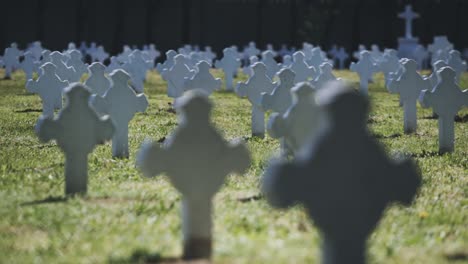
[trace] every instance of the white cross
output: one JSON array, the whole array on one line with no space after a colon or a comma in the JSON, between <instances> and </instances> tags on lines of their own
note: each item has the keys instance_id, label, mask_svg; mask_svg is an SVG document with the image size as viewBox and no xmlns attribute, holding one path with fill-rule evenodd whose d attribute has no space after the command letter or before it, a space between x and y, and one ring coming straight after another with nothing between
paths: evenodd
<instances>
[{"instance_id":1,"label":"white cross","mask_svg":"<svg viewBox=\"0 0 468 264\"><path fill-rule=\"evenodd\" d=\"M196 65L198 70L191 78L185 77L185 91L196 89L202 90L204 92L208 95L216 91L221 89L222 82L220 78L215 79L209 71L211 65L206 61L202 60Z\"/></svg>"},{"instance_id":2,"label":"white cross","mask_svg":"<svg viewBox=\"0 0 468 264\"><path fill-rule=\"evenodd\" d=\"M399 14L398 17L404 19L405 21L405 36L407 39L411 39L413 38L412 33L412 21L417 18L419 18L419 14L413 12L412 7L411 5L406 5L405 7L405 11Z\"/></svg>"},{"instance_id":3,"label":"white cross","mask_svg":"<svg viewBox=\"0 0 468 264\"><path fill-rule=\"evenodd\" d=\"M185 82L185 78L191 78L195 74L195 70L190 70L185 63L185 58L183 54L179 54L174 57L174 65L170 69L163 72L162 75L163 79L167 81L168 86L167 91L169 97L176 98L180 97L184 92L185 87L184 86Z\"/></svg>"},{"instance_id":4,"label":"white cross","mask_svg":"<svg viewBox=\"0 0 468 264\"><path fill-rule=\"evenodd\" d=\"M42 73L36 81L30 79L26 84L26 88L29 92L38 94L41 98L43 107L43 111L42 114L47 117L52 117L54 114L54 109L62 109L62 93L64 89L68 84L68 81L64 81L60 80L56 74L56 69L55 65L49 62L41 66Z\"/></svg>"},{"instance_id":5,"label":"white cross","mask_svg":"<svg viewBox=\"0 0 468 264\"><path fill-rule=\"evenodd\" d=\"M233 90L233 77L237 72L237 71L241 64L234 49L230 48L225 48L223 51L223 58L220 60L215 62L215 67L223 70L224 74L226 89L227 90Z\"/></svg>"},{"instance_id":6,"label":"white cross","mask_svg":"<svg viewBox=\"0 0 468 264\"><path fill-rule=\"evenodd\" d=\"M400 99L403 105L404 115L404 132L408 134L416 132L417 126L417 113L416 102L418 98L421 91L430 88L430 82L422 77L417 71L417 63L413 60L409 59L402 64L405 69L402 75L396 80L392 80L389 85L389 91L393 93L400 93Z\"/></svg>"},{"instance_id":7,"label":"white cross","mask_svg":"<svg viewBox=\"0 0 468 264\"><path fill-rule=\"evenodd\" d=\"M128 141L128 127L129 123L136 113L145 111L148 105L148 101L144 94L136 94L134 90L129 85L130 76L124 70L117 70L110 74L111 81L111 86L104 95L103 97L98 96L94 96L91 103L98 113L104 113L109 115L115 126L116 130L112 138L112 153L113 157L122 158L129 158Z\"/></svg>"},{"instance_id":8,"label":"white cross","mask_svg":"<svg viewBox=\"0 0 468 264\"><path fill-rule=\"evenodd\" d=\"M268 50L262 53L262 62L266 65L267 69L267 74L270 79L273 79L276 74L280 69L280 67L274 58L274 55L272 51Z\"/></svg>"},{"instance_id":9,"label":"white cross","mask_svg":"<svg viewBox=\"0 0 468 264\"><path fill-rule=\"evenodd\" d=\"M211 123L209 119L212 106L206 95L194 90L184 94L177 102L176 108L180 118L179 125L161 148L158 142L144 143L137 157L137 165L147 177L160 174L164 172L168 175L172 184L182 195L182 224L184 251L183 255L184 259L209 258L212 250L212 198L222 185L227 175L232 172L242 174L250 165L250 156L246 147L242 144L227 144L220 134Z\"/></svg>"},{"instance_id":10,"label":"white cross","mask_svg":"<svg viewBox=\"0 0 468 264\"><path fill-rule=\"evenodd\" d=\"M36 131L38 136L41 141L46 142L50 140L56 140L58 145L65 154L65 194L70 195L82 193L83 194L87 192L88 164L87 157L97 144L101 144L110 139L114 132L114 127L109 117L99 118L96 113L89 105L90 91L81 84L76 83L66 89L65 94L67 98L67 103L55 120L48 117L41 117L36 126Z\"/></svg>"},{"instance_id":11,"label":"white cross","mask_svg":"<svg viewBox=\"0 0 468 264\"><path fill-rule=\"evenodd\" d=\"M461 91L460 87L456 84L456 74L454 70L449 67L444 67L437 72L439 78L436 86L432 90L423 90L420 95L419 102L424 107L432 107L434 111L438 116L439 130L439 153L454 152L454 143L455 139L454 132L454 117L461 108L468 106L468 90Z\"/></svg>"},{"instance_id":12,"label":"white cross","mask_svg":"<svg viewBox=\"0 0 468 264\"><path fill-rule=\"evenodd\" d=\"M315 93L312 87L308 84L304 82L296 85L291 91L293 95L293 100L292 104L285 113L280 114L276 113L272 114L268 123L268 132L271 137L276 138L282 138L282 143L283 153L295 155L315 137L320 129L321 123L321 111L317 105L315 99Z\"/></svg>"},{"instance_id":13,"label":"white cross","mask_svg":"<svg viewBox=\"0 0 468 264\"><path fill-rule=\"evenodd\" d=\"M365 95L369 94L368 93L368 83L371 78L372 80L372 76L379 70L377 65L372 61L371 55L369 51L363 51L362 50L360 59L358 63L354 63L354 61L350 66L350 70L355 72L359 74L360 80L360 92Z\"/></svg>"},{"instance_id":14,"label":"white cross","mask_svg":"<svg viewBox=\"0 0 468 264\"><path fill-rule=\"evenodd\" d=\"M106 76L105 75L105 70L106 68L102 63L98 62L94 62L88 67L89 77L85 82L85 85L90 88L93 94L97 94L97 95L102 97L110 87L111 85L111 80Z\"/></svg>"},{"instance_id":15,"label":"white cross","mask_svg":"<svg viewBox=\"0 0 468 264\"><path fill-rule=\"evenodd\" d=\"M321 231L323 244L322 263L336 264L341 263L366 263L366 241L389 204L399 202L409 206L422 182L415 165L409 160L399 163L389 160L384 150L370 134L366 127L366 121L368 114L368 104L367 97L355 92L351 87L339 87L343 84L335 84L334 86L326 87L317 92L317 101L330 117L330 124L313 143L308 146L301 159L270 162L261 180L262 192L271 206L285 209L298 204L303 204L309 216Z\"/></svg>"},{"instance_id":16,"label":"white cross","mask_svg":"<svg viewBox=\"0 0 468 264\"><path fill-rule=\"evenodd\" d=\"M262 62L258 62L252 66L254 73L251 78L250 78L244 83L239 82L236 88L236 93L241 97L247 97L252 105L252 124L251 122L253 136L264 137L265 130L264 111L262 110L261 103L262 93L270 93L274 90L275 85L267 75L266 72L266 66Z\"/></svg>"},{"instance_id":17,"label":"white cross","mask_svg":"<svg viewBox=\"0 0 468 264\"><path fill-rule=\"evenodd\" d=\"M303 52L302 51L298 51L293 54L293 62L290 68L295 74L295 83L303 82L308 80L310 78L315 78L316 73L316 69L313 67L308 65L305 61L305 57Z\"/></svg>"},{"instance_id":18,"label":"white cross","mask_svg":"<svg viewBox=\"0 0 468 264\"><path fill-rule=\"evenodd\" d=\"M290 107L292 103L292 99L291 90L293 88L295 75L293 71L287 68L281 70L278 74L279 82L274 89L271 94L269 93L262 93L261 105L264 110L271 110L281 114L285 112Z\"/></svg>"},{"instance_id":19,"label":"white cross","mask_svg":"<svg viewBox=\"0 0 468 264\"><path fill-rule=\"evenodd\" d=\"M350 57L344 48L345 47L341 47L335 55L336 58L339 62L339 67L340 69L344 69L344 67L346 60Z\"/></svg>"}]
</instances>

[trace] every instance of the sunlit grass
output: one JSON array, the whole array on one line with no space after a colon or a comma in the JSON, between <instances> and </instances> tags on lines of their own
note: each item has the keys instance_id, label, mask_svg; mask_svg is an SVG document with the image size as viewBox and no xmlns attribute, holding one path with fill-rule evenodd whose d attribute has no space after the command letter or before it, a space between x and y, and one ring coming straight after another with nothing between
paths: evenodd
<instances>
[{"instance_id":1,"label":"sunlit grass","mask_svg":"<svg viewBox=\"0 0 468 264\"><path fill-rule=\"evenodd\" d=\"M66 263L143 262L161 257L176 257L181 255L180 196L164 177L144 179L135 167L135 154L145 138L157 140L167 136L177 124L177 116L170 111L172 100L165 95L165 83L158 74L151 72L144 87L150 103L146 113L136 115L130 124L130 156L128 160L112 159L110 143L97 147L89 157L89 192L87 196L64 200L63 156L55 143L40 144L32 129L42 109L39 97L25 93L23 73L15 73L12 80L0 80L0 263ZM468 124L468 109L459 112L459 120L456 124L456 150L453 154L437 155L437 120L431 118L432 110L418 108L418 132L414 135L403 135L402 109L398 105L398 96L389 94L383 87L383 75L377 75L369 90L373 108L368 123L372 132L379 138L390 154L405 153L414 157L422 170L424 185L415 203L409 208L391 206L370 240L370 259L372 263L451 263L468 261ZM258 196L259 179L270 157L278 153L279 143L271 138L259 139L250 137L250 104L232 93L218 92L211 97L215 106L212 118L214 123L228 140L240 137L244 137L253 157L253 165L245 175L232 176L215 198L214 229L214 261L220 263L313 263L319 261L320 241L318 231L299 207L286 211L276 211L269 207L263 199L241 199ZM337 71L336 75L357 84L357 75L348 71ZM463 78L463 87L468 88L468 73ZM222 77L222 73L214 69L215 76ZM236 80L245 79L242 73Z\"/></svg>"}]
</instances>

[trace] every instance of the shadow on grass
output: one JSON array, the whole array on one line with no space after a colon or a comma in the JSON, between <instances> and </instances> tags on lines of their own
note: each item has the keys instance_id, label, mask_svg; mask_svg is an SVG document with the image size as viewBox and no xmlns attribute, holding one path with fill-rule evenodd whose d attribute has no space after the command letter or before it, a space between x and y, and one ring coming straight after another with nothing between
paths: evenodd
<instances>
[{"instance_id":1,"label":"shadow on grass","mask_svg":"<svg viewBox=\"0 0 468 264\"><path fill-rule=\"evenodd\" d=\"M438 119L438 115L434 114L430 116L426 116L422 117L422 119L433 120L437 120Z\"/></svg>"},{"instance_id":2,"label":"shadow on grass","mask_svg":"<svg viewBox=\"0 0 468 264\"><path fill-rule=\"evenodd\" d=\"M428 151L424 150L420 153L411 153L409 156L413 158L418 158L431 157L435 157L445 155L442 153L437 152L439 151Z\"/></svg>"},{"instance_id":3,"label":"shadow on grass","mask_svg":"<svg viewBox=\"0 0 468 264\"><path fill-rule=\"evenodd\" d=\"M50 196L44 199L27 202L21 204L21 206L29 206L43 204L51 203L55 203L66 202L68 199L68 197L58 196L59 197L52 196Z\"/></svg>"},{"instance_id":4,"label":"shadow on grass","mask_svg":"<svg viewBox=\"0 0 468 264\"><path fill-rule=\"evenodd\" d=\"M237 199L239 202L244 203L255 201L261 200L263 197L263 195L261 194L257 194L253 195L245 197L241 197Z\"/></svg>"},{"instance_id":5,"label":"shadow on grass","mask_svg":"<svg viewBox=\"0 0 468 264\"><path fill-rule=\"evenodd\" d=\"M160 111L164 111L170 113L175 114L177 113L172 103L171 102L167 102L168 106L168 108L160 108Z\"/></svg>"},{"instance_id":6,"label":"shadow on grass","mask_svg":"<svg viewBox=\"0 0 468 264\"><path fill-rule=\"evenodd\" d=\"M454 121L458 123L467 123L468 121L468 114L464 114L466 115L457 115L454 117ZM438 119L438 116L435 114L431 116L427 116L421 118L423 119L436 120Z\"/></svg>"},{"instance_id":7,"label":"shadow on grass","mask_svg":"<svg viewBox=\"0 0 468 264\"><path fill-rule=\"evenodd\" d=\"M468 259L468 252L464 252L460 251L460 252L447 253L445 254L445 258L450 261L467 261Z\"/></svg>"},{"instance_id":8,"label":"shadow on grass","mask_svg":"<svg viewBox=\"0 0 468 264\"><path fill-rule=\"evenodd\" d=\"M455 118L455 122L463 123L467 123L468 121L468 114L466 114L462 116L456 115Z\"/></svg>"},{"instance_id":9,"label":"shadow on grass","mask_svg":"<svg viewBox=\"0 0 468 264\"><path fill-rule=\"evenodd\" d=\"M18 113L25 113L38 112L42 112L42 109L36 109L29 108L21 110L16 110L13 112Z\"/></svg>"},{"instance_id":10,"label":"shadow on grass","mask_svg":"<svg viewBox=\"0 0 468 264\"><path fill-rule=\"evenodd\" d=\"M203 259L197 260L185 260L179 257L164 257L159 253L150 253L145 250L137 250L132 253L132 255L127 258L110 258L108 263L113 264L136 263L169 263L173 264L178 263L183 264L181 263L194 264L201 264L212 263L208 260Z\"/></svg>"},{"instance_id":11,"label":"shadow on grass","mask_svg":"<svg viewBox=\"0 0 468 264\"><path fill-rule=\"evenodd\" d=\"M395 134L387 135L377 134L373 134L373 136L377 139L385 139L398 138L402 136L400 133L393 133Z\"/></svg>"}]
</instances>

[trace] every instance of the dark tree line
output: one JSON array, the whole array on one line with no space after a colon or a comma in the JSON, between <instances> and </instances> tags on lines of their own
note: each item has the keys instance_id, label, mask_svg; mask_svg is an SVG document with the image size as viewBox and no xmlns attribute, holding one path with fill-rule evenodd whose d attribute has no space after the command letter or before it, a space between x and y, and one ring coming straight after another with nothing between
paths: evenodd
<instances>
[{"instance_id":1,"label":"dark tree line","mask_svg":"<svg viewBox=\"0 0 468 264\"><path fill-rule=\"evenodd\" d=\"M69 42L94 41L105 46L106 49L114 53L120 51L123 44L140 45L147 43L154 43L162 50L178 47L186 43L212 46L218 52L225 46L235 44L241 46L252 40L257 42L258 46L263 48L269 42L279 47L282 43L299 47L304 40L319 45L326 49L334 44L343 45L349 50L354 49L360 44L370 45L374 43L384 47L396 47L398 37L403 36L404 24L396 15L403 10L405 4L411 4L422 17L414 22L414 31L424 45L430 43L434 35L447 35L456 48L461 49L468 47L468 36L467 32L468 20L468 0L388 0L384 1L370 0L134 0L130 1L126 0L15 0L4 4L2 22L0 26L0 45L2 49L15 40L22 47L35 40L41 40L45 47L52 49L64 49Z\"/></svg>"}]
</instances>

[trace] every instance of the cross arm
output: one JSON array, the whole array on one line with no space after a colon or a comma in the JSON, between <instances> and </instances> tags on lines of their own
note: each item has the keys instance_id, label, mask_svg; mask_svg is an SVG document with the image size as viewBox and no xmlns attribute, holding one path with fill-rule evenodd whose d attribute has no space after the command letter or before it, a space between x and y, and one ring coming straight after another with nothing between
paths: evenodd
<instances>
[{"instance_id":1,"label":"cross arm","mask_svg":"<svg viewBox=\"0 0 468 264\"><path fill-rule=\"evenodd\" d=\"M241 97L243 97L247 96L248 83L246 83L238 82L236 87L235 90L236 94Z\"/></svg>"},{"instance_id":2,"label":"cross arm","mask_svg":"<svg viewBox=\"0 0 468 264\"><path fill-rule=\"evenodd\" d=\"M96 94L95 94L91 96L90 101L90 105L96 112L101 113L106 113L106 115L109 111L109 107L106 99Z\"/></svg>"},{"instance_id":3,"label":"cross arm","mask_svg":"<svg viewBox=\"0 0 468 264\"><path fill-rule=\"evenodd\" d=\"M148 102L147 98L144 94L140 94L136 96L136 110L139 112L145 112L147 108L149 103Z\"/></svg>"},{"instance_id":4,"label":"cross arm","mask_svg":"<svg viewBox=\"0 0 468 264\"><path fill-rule=\"evenodd\" d=\"M27 81L26 86L27 91L31 93L37 93L37 81L35 81L31 79Z\"/></svg>"},{"instance_id":5,"label":"cross arm","mask_svg":"<svg viewBox=\"0 0 468 264\"><path fill-rule=\"evenodd\" d=\"M165 166L166 162L165 158L166 154L164 149L160 147L159 143L155 142L150 142L149 140L145 140L142 145L137 155L136 165L143 173L145 177L153 177L160 174L166 170Z\"/></svg>"},{"instance_id":6,"label":"cross arm","mask_svg":"<svg viewBox=\"0 0 468 264\"><path fill-rule=\"evenodd\" d=\"M251 162L251 158L248 150L245 145L238 141L230 144L227 149L228 153L225 157L229 163L232 171L239 174L243 174L250 166Z\"/></svg>"},{"instance_id":7,"label":"cross arm","mask_svg":"<svg viewBox=\"0 0 468 264\"><path fill-rule=\"evenodd\" d=\"M427 108L432 107L433 103L433 92L430 92L432 91L425 89L427 90L422 90L419 96L418 100L420 104L423 108Z\"/></svg>"},{"instance_id":8,"label":"cross arm","mask_svg":"<svg viewBox=\"0 0 468 264\"><path fill-rule=\"evenodd\" d=\"M261 191L268 203L277 208L287 208L294 205L297 201L296 193L298 189L296 185L301 184L298 181L300 170L296 163L289 163L286 161L279 161L270 161L270 165L267 167L261 180Z\"/></svg>"},{"instance_id":9,"label":"cross arm","mask_svg":"<svg viewBox=\"0 0 468 264\"><path fill-rule=\"evenodd\" d=\"M388 89L390 93L399 93L399 89L401 81L399 77L398 79L390 81L388 85Z\"/></svg>"},{"instance_id":10,"label":"cross arm","mask_svg":"<svg viewBox=\"0 0 468 264\"><path fill-rule=\"evenodd\" d=\"M115 131L115 127L111 120L109 116L105 116L101 118L100 117L96 127L95 125L96 140L96 144L102 144L106 141L110 140L112 137Z\"/></svg>"}]
</instances>

